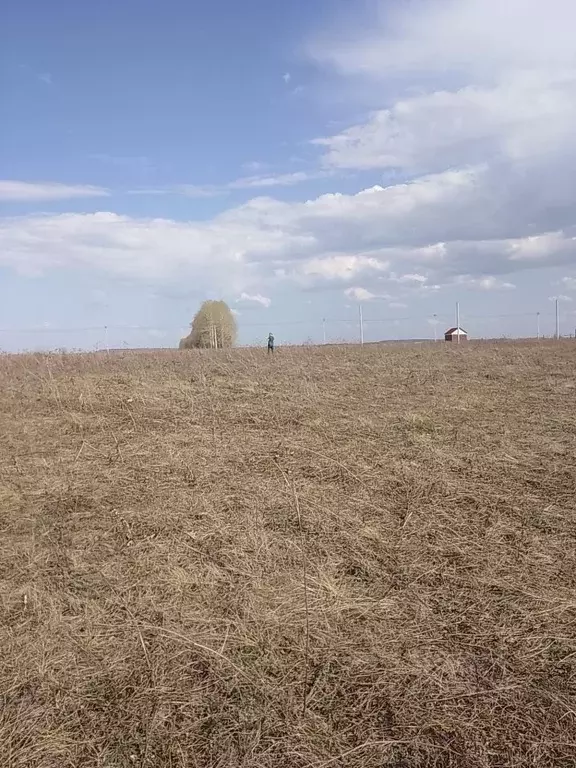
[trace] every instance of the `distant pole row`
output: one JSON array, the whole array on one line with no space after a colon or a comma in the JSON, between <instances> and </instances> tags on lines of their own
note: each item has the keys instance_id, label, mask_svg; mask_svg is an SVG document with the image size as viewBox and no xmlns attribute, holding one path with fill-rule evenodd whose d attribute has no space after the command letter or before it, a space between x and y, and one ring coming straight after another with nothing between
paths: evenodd
<instances>
[{"instance_id":1,"label":"distant pole row","mask_svg":"<svg viewBox=\"0 0 576 768\"><path fill-rule=\"evenodd\" d=\"M359 341L362 346L364 343L364 331L363 308L361 303L358 304ZM561 338L560 333L560 322L559 299L555 296L555 337L558 341ZM460 344L460 302L456 302L455 309L455 323L458 331L456 341ZM438 315L434 313L432 322L434 333L434 341L438 342ZM536 338L541 339L541 327L540 320L541 314L538 310L536 313ZM322 331L323 343L327 344L326 318L322 318Z\"/></svg>"}]
</instances>

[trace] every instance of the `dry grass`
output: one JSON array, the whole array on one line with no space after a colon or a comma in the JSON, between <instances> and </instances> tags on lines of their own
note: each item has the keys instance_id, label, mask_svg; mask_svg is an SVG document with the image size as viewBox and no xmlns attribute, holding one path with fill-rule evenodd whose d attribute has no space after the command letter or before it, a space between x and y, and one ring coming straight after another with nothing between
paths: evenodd
<instances>
[{"instance_id":1,"label":"dry grass","mask_svg":"<svg viewBox=\"0 0 576 768\"><path fill-rule=\"evenodd\" d=\"M0 765L4 768L244 767L280 768L573 767L576 763L576 343L551 344L377 347L282 350L273 359L257 351L6 357L0 359Z\"/></svg>"}]
</instances>

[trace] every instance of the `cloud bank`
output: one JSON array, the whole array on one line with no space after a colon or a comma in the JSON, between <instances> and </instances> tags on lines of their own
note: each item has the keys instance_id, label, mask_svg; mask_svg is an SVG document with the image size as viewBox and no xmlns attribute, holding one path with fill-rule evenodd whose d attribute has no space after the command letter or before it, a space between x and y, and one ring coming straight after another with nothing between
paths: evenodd
<instances>
[{"instance_id":1,"label":"cloud bank","mask_svg":"<svg viewBox=\"0 0 576 768\"><path fill-rule=\"evenodd\" d=\"M100 187L88 185L69 185L52 182L39 182L35 183L12 180L0 180L0 201L9 202L21 202L54 201L78 198L99 197L109 196L109 190Z\"/></svg>"},{"instance_id":2,"label":"cloud bank","mask_svg":"<svg viewBox=\"0 0 576 768\"><path fill-rule=\"evenodd\" d=\"M361 80L375 109L343 130L314 139L320 155L318 174L332 175L351 170L378 176L390 171L407 180L391 184L373 184L354 194L327 194L298 203L260 196L203 222L121 216L112 212L12 218L0 221L0 263L29 274L55 268L91 267L127 277L176 281L186 277L202 287L219 287L236 295L260 296L263 284L286 281L310 287L332 285L364 292L387 282L424 293L446 283L482 290L513 290L513 273L576 264L576 47L573 43L576 5L570 0L417 0L409 4L382 2L373 16L327 32L310 46L310 56L345 82ZM1 182L0 199L47 200L108 194L105 189ZM246 190L303 183L314 174L290 173L276 176L248 176L227 186ZM209 194L209 190L189 187L188 194Z\"/></svg>"}]
</instances>

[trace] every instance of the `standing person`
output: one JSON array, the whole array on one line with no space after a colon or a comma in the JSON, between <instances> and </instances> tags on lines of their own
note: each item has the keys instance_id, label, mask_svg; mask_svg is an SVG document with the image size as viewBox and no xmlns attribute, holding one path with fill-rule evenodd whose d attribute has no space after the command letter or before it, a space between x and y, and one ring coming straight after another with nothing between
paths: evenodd
<instances>
[{"instance_id":1,"label":"standing person","mask_svg":"<svg viewBox=\"0 0 576 768\"><path fill-rule=\"evenodd\" d=\"M268 338L268 353L273 353L274 351L274 336L270 331Z\"/></svg>"}]
</instances>

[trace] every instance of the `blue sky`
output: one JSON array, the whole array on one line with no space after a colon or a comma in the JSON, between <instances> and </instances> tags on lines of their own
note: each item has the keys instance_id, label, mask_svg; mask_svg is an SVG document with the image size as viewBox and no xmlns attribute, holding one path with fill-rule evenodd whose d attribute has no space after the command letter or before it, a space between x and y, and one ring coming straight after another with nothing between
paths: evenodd
<instances>
[{"instance_id":1,"label":"blue sky","mask_svg":"<svg viewBox=\"0 0 576 768\"><path fill-rule=\"evenodd\" d=\"M538 311L543 332L553 332L554 297L559 295L563 330L574 333L576 318L576 52L571 40L576 8L567 0L424 0L296 0L283 4L261 0L200 2L124 0L120 3L24 0L6 10L0 32L2 117L0 148L0 348L175 345L203 298L225 298L238 314L241 342L258 342L272 329L281 343L323 339L323 324L329 338L355 338L359 304L363 305L367 338L428 336L450 324L457 300L471 336L534 335Z\"/></svg>"}]
</instances>

